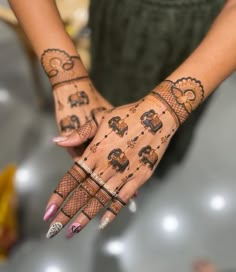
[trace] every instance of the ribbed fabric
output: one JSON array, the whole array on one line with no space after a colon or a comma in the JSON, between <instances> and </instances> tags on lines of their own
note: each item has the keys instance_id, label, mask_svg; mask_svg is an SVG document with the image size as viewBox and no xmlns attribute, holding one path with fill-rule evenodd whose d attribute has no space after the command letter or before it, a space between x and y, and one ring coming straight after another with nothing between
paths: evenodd
<instances>
[{"instance_id":1,"label":"ribbed fabric","mask_svg":"<svg viewBox=\"0 0 236 272\"><path fill-rule=\"evenodd\" d=\"M150 91L176 68L197 46L205 35L211 24L224 5L225 0L91 0L90 13L90 25L92 32L92 67L91 74L96 87L105 97L115 105L127 104L142 97ZM176 153L179 158L184 154L192 137L192 133L203 107L201 107L188 121L179 131L172 144L175 150L180 149ZM184 146L180 141L183 133L185 141Z\"/></svg>"}]
</instances>

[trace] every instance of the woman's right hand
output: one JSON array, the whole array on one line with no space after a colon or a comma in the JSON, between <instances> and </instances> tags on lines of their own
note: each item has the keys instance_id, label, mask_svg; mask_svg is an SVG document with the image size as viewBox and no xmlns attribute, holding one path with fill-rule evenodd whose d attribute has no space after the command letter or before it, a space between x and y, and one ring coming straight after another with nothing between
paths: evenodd
<instances>
[{"instance_id":1,"label":"woman's right hand","mask_svg":"<svg viewBox=\"0 0 236 272\"><path fill-rule=\"evenodd\" d=\"M49 49L44 52L41 59L43 67L51 82L55 104L55 114L61 137L68 136L88 121L92 119L96 122L99 115L100 117L102 112L111 109L112 105L98 93L88 75L79 57L75 56L71 56L64 51L59 49ZM74 160L79 159L87 145L86 143L81 146L68 148L68 151Z\"/></svg>"}]
</instances>

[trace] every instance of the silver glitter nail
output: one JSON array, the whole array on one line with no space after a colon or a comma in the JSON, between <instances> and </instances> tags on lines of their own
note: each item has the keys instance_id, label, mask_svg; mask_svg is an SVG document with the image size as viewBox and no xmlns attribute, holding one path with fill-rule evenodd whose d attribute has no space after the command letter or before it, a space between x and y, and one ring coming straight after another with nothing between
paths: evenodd
<instances>
[{"instance_id":1,"label":"silver glitter nail","mask_svg":"<svg viewBox=\"0 0 236 272\"><path fill-rule=\"evenodd\" d=\"M49 229L46 235L46 238L51 238L58 234L63 227L63 225L59 222L55 222L57 223L52 224Z\"/></svg>"},{"instance_id":2,"label":"silver glitter nail","mask_svg":"<svg viewBox=\"0 0 236 272\"><path fill-rule=\"evenodd\" d=\"M128 207L130 211L130 212L135 213L137 210L137 206L135 201L132 197L129 201L129 203Z\"/></svg>"},{"instance_id":3,"label":"silver glitter nail","mask_svg":"<svg viewBox=\"0 0 236 272\"><path fill-rule=\"evenodd\" d=\"M110 219L107 217L100 223L99 228L100 230L104 229L110 222Z\"/></svg>"}]
</instances>

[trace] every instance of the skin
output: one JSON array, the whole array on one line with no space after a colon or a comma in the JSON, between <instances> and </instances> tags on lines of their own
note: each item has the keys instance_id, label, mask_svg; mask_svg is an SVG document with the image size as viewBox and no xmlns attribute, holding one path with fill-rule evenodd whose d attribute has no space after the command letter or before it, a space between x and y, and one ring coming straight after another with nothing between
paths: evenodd
<instances>
[{"instance_id":1,"label":"skin","mask_svg":"<svg viewBox=\"0 0 236 272\"><path fill-rule=\"evenodd\" d=\"M82 209L68 230L68 238L73 235L73 229L77 233L86 226L93 217L103 208L95 196L100 189L90 182L91 176L95 174L100 176L106 185L101 187L106 189L105 204L112 200L109 207L100 221L102 227L115 219L116 215L137 189L148 180L164 153L173 134L195 108L204 100L230 75L235 71L236 63L236 34L234 28L236 21L236 0L231 0L226 3L223 9L216 19L207 35L195 51L174 71L169 75L164 83L172 82L166 89L166 93L172 97L172 101L166 101L159 95L164 85L159 85L140 101L98 114L96 125L93 119L64 139L56 138L55 141L61 146L69 148L86 143L88 139L93 139L80 158L79 163L74 165L65 176L62 181L72 184L72 179L79 184L67 188L67 193L74 189L76 190L69 199L62 211L53 217L64 201L66 196L61 196L57 192L52 195L47 206L55 205L56 209L47 218L53 218L48 236L50 238L54 236L70 221L73 214L78 213ZM47 48L60 48L72 56L76 55L75 49L65 31L53 1L44 0L38 1L30 6L27 0L9 0L10 3L29 38L39 58ZM163 124L155 133L151 127L147 127L141 118L144 114L149 113L152 109ZM147 153L151 146L153 158L157 157L156 162L152 165L145 163L146 159L140 162L143 157L139 155L144 147ZM123 122L116 131L110 127L111 119L121 117ZM191 78L195 83L190 87L191 92L187 94L185 87L188 86L187 78ZM141 162L142 174L138 176L137 166ZM129 127L123 136L122 128ZM115 191L118 197L108 195ZM203 88L203 96L201 89L197 83L198 81ZM120 166L117 157L124 163ZM71 172L75 173L78 177L72 177ZM84 69L81 69L81 74L84 74ZM137 110L132 110L137 104ZM152 124L158 124L157 119ZM138 141L131 142L138 137ZM81 187L86 186L87 191ZM145 137L141 134L144 130ZM37 12L41 9L45 12ZM177 83L182 81L183 85ZM184 113L181 118L182 109ZM65 87L61 86L61 90Z\"/></svg>"}]
</instances>

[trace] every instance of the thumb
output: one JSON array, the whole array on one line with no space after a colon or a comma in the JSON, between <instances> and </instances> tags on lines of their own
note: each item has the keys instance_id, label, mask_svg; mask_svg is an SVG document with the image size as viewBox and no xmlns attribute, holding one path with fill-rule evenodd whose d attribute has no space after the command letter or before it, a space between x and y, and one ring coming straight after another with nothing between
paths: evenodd
<instances>
[{"instance_id":1,"label":"thumb","mask_svg":"<svg viewBox=\"0 0 236 272\"><path fill-rule=\"evenodd\" d=\"M57 137L53 138L53 142L57 143L59 146L66 147L72 147L80 145L84 143L95 136L97 129L98 128L96 122L93 120L91 120L87 122L78 129L74 130L73 133L66 137Z\"/></svg>"}]
</instances>

